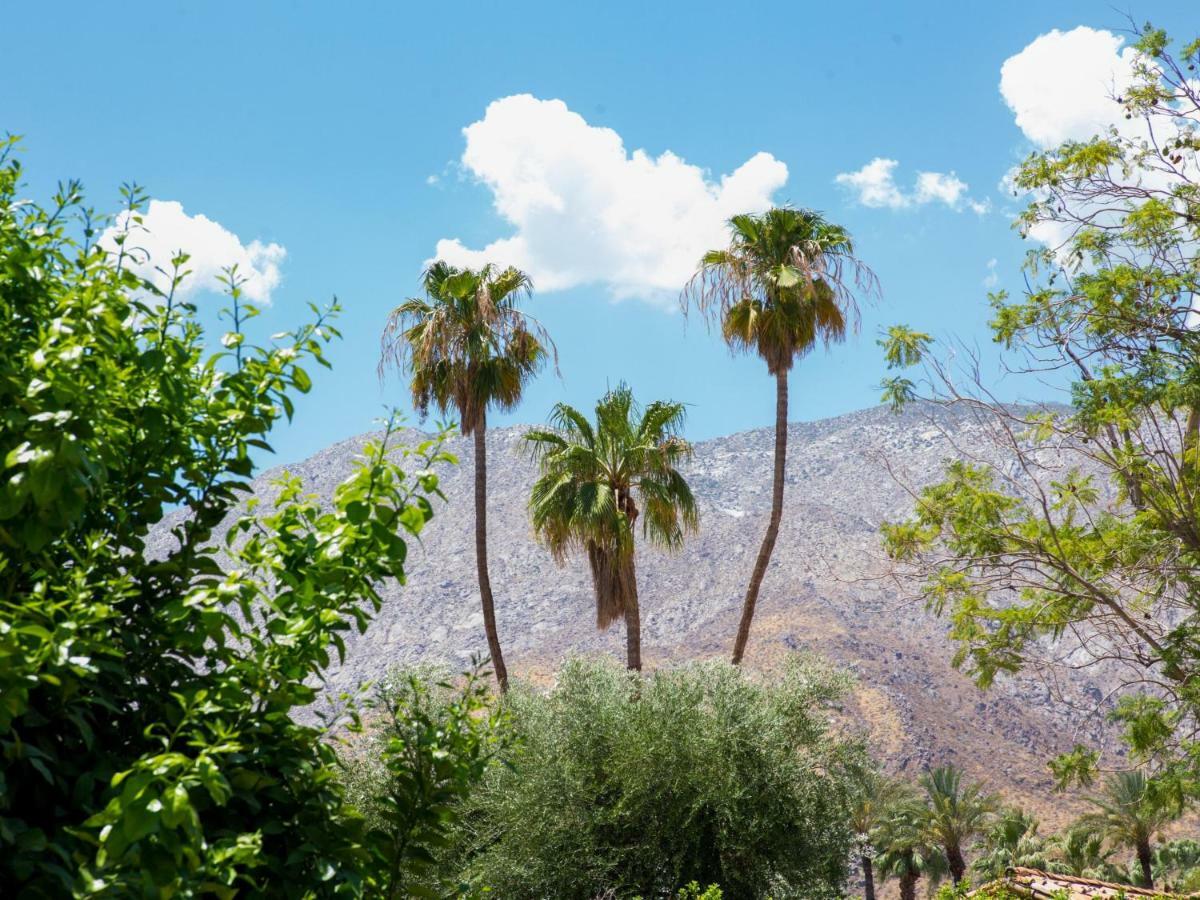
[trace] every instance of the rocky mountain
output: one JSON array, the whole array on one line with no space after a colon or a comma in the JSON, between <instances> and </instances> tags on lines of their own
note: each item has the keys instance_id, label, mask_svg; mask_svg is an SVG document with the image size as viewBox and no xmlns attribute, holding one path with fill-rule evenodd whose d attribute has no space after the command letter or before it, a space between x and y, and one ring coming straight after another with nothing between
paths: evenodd
<instances>
[{"instance_id":1,"label":"rocky mountain","mask_svg":"<svg viewBox=\"0 0 1200 900\"><path fill-rule=\"evenodd\" d=\"M907 490L935 479L946 459L964 453L997 459L985 425L967 414L927 406L897 416L882 407L790 427L785 512L781 534L765 581L746 662L753 668L771 669L796 650L810 650L857 674L859 687L846 713L848 727L865 727L875 752L894 771L917 773L932 764L953 761L1056 824L1071 812L1051 790L1046 760L1080 740L1105 740L1101 717L1070 713L1037 677L1008 680L985 694L952 669L945 624L902 595L887 573L878 538L880 521L903 516L912 504ZM758 430L700 442L686 473L700 503L701 531L674 557L647 548L638 558L645 660L651 668L729 653L745 585L769 514L773 433ZM624 654L622 628L596 633L589 576L582 558L560 569L533 538L525 509L534 466L522 452L521 427L489 431L489 541L500 634L511 671L546 682L569 653ZM408 585L387 585L385 608L365 635L351 638L346 664L332 675L331 685L340 690L383 675L389 667L424 661L460 668L486 649L474 572L471 448L457 438L449 446L462 463L441 473L448 500L411 553ZM301 477L309 489L326 498L345 476L369 434L337 443L287 470ZM1066 691L1084 699L1100 692L1077 673ZM256 480L256 492L270 498L275 470ZM168 541L164 528L153 540Z\"/></svg>"}]
</instances>

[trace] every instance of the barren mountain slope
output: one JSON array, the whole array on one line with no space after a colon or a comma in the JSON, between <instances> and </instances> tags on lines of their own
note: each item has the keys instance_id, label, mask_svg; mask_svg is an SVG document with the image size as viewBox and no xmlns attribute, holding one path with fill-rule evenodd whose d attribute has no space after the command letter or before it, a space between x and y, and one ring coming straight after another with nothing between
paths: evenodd
<instances>
[{"instance_id":1,"label":"barren mountain slope","mask_svg":"<svg viewBox=\"0 0 1200 900\"><path fill-rule=\"evenodd\" d=\"M1051 792L1045 761L1079 739L1101 737L1098 718L1074 720L1037 679L1012 680L984 694L951 668L944 624L898 595L892 582L878 577L885 569L876 531L881 520L905 514L911 500L884 465L884 459L904 481L919 485L936 477L945 459L963 451L993 456L979 425L962 415L925 407L899 416L880 408L790 427L784 524L763 589L746 662L752 667L770 668L795 649L809 649L858 674L860 685L848 717L868 724L876 753L894 770L916 773L934 762L953 761L1057 823L1069 812ZM687 474L700 503L701 530L676 557L649 550L639 556L644 655L649 666L727 654L736 628L742 596L769 510L772 431L758 430L699 443ZM619 626L601 635L595 631L590 582L583 559L559 569L532 537L525 508L534 468L521 451L520 427L489 432L489 542L500 633L511 670L547 680L565 654L577 651L623 655L624 637ZM448 500L411 554L408 585L386 585L386 606L367 634L351 638L347 664L331 678L339 689L379 676L392 665L430 660L458 668L486 649L474 573L470 449L460 438L450 443L462 464L442 473ZM343 479L367 435L337 443L302 463L286 467L324 497ZM1072 690L1085 697L1099 692L1077 676ZM260 495L272 495L270 471L255 482Z\"/></svg>"}]
</instances>

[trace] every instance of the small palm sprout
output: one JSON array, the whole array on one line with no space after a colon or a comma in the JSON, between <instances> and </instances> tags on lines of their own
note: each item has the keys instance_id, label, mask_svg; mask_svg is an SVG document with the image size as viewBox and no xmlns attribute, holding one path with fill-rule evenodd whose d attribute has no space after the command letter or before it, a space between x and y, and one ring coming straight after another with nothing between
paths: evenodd
<instances>
[{"instance_id":1,"label":"small palm sprout","mask_svg":"<svg viewBox=\"0 0 1200 900\"><path fill-rule=\"evenodd\" d=\"M575 408L561 402L553 408L549 428L532 430L525 437L540 469L529 503L534 530L561 566L573 551L585 552L592 575L598 628L604 630L620 618L626 620L628 669L641 670L640 612L635 567L635 527L640 518L643 538L672 552L681 548L685 535L698 529L698 516L694 497L678 466L692 455L692 446L680 436L686 412L682 403L657 401L642 409L635 403L631 389L623 384L605 394L596 405L594 424Z\"/></svg>"}]
</instances>

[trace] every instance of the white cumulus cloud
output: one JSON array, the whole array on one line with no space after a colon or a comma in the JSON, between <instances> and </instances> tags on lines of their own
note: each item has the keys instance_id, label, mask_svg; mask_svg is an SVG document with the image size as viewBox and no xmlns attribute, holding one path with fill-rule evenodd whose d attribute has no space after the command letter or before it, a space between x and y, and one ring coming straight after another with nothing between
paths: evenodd
<instances>
[{"instance_id":1,"label":"white cumulus cloud","mask_svg":"<svg viewBox=\"0 0 1200 900\"><path fill-rule=\"evenodd\" d=\"M1147 141L1152 136L1147 123L1141 116L1126 120L1124 108L1116 101L1136 80L1137 49L1125 45L1125 38L1107 31L1081 26L1068 31L1054 30L1039 36L1002 64L999 88L1003 99L1014 114L1015 122L1027 138L1041 149L1052 149L1067 141L1085 141L1115 128L1120 136L1136 143ZM1039 221L1029 228L1029 237L1049 247L1061 248L1078 226L1064 221ZM1162 170L1145 169L1134 176L1140 185L1150 191L1169 192L1176 179ZM1098 222L1112 217L1113 212L1079 200L1072 211L1079 217L1094 216ZM1160 119L1154 129L1159 143L1176 135L1171 125ZM1009 192L1016 192L1012 169L1002 185Z\"/></svg>"},{"instance_id":2,"label":"white cumulus cloud","mask_svg":"<svg viewBox=\"0 0 1200 900\"><path fill-rule=\"evenodd\" d=\"M898 164L897 160L877 157L855 172L838 174L835 179L836 183L846 186L856 193L858 201L866 206L875 207L901 208L910 205L910 199L895 184L893 172Z\"/></svg>"},{"instance_id":3,"label":"white cumulus cloud","mask_svg":"<svg viewBox=\"0 0 1200 900\"><path fill-rule=\"evenodd\" d=\"M1109 125L1121 125L1125 122L1122 108L1115 100L1131 83L1136 52L1132 47L1124 47L1124 38L1107 31L1081 26L1065 32L1056 29L1038 37L1001 65L1000 93L1015 116L1016 123L1029 140L1043 148L1050 148L1068 140L1085 140L1105 131Z\"/></svg>"},{"instance_id":4,"label":"white cumulus cloud","mask_svg":"<svg viewBox=\"0 0 1200 900\"><path fill-rule=\"evenodd\" d=\"M101 236L99 244L112 252L116 249L116 236L129 228L124 248L127 255L126 266L162 290L169 288L172 258L181 250L191 255L185 267L192 271L176 293L180 299L189 299L196 294L223 290L218 280L224 268L236 265L238 276L245 279L242 289L247 299L264 305L270 303L272 291L281 283L281 265L287 253L283 245L255 240L245 243L234 233L202 214L188 215L178 201L151 199L139 225L131 221L129 212L123 212Z\"/></svg>"},{"instance_id":5,"label":"white cumulus cloud","mask_svg":"<svg viewBox=\"0 0 1200 900\"><path fill-rule=\"evenodd\" d=\"M436 257L457 265L478 266L486 262L514 265L528 272L541 292L591 284L604 285L617 298L634 296L671 306L705 251L727 244L727 219L735 214L762 211L773 205L773 195L787 181L787 166L766 152L757 153L729 174L715 178L668 150L655 157L643 149L627 150L620 135L611 129L592 125L560 100L544 100L525 94L500 98L489 105L482 119L465 128L466 147L461 159L464 171L491 190L497 212L513 227L513 233L477 249L465 246L459 238L445 238L436 243Z\"/></svg>"},{"instance_id":6,"label":"white cumulus cloud","mask_svg":"<svg viewBox=\"0 0 1200 900\"><path fill-rule=\"evenodd\" d=\"M986 267L987 273L982 282L983 286L989 290L994 289L999 283L999 275L997 271L998 262L997 258L992 258L987 261Z\"/></svg>"},{"instance_id":7,"label":"white cumulus cloud","mask_svg":"<svg viewBox=\"0 0 1200 900\"><path fill-rule=\"evenodd\" d=\"M955 210L967 208L981 215L990 209L990 203L972 199L967 194L969 186L954 173L918 172L913 190L907 191L897 185L894 173L899 161L877 156L857 171L837 174L835 182L851 190L859 202L865 206L879 208L902 209L937 202Z\"/></svg>"}]
</instances>

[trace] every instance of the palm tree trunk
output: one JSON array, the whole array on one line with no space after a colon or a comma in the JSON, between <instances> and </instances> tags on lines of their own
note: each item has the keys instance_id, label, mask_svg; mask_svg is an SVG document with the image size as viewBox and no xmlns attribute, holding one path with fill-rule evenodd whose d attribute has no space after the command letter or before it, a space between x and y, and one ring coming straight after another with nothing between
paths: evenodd
<instances>
[{"instance_id":1,"label":"palm tree trunk","mask_svg":"<svg viewBox=\"0 0 1200 900\"><path fill-rule=\"evenodd\" d=\"M960 848L955 846L946 848L946 853L947 861L954 884L959 884L962 880L964 876L966 867L964 858Z\"/></svg>"},{"instance_id":2,"label":"palm tree trunk","mask_svg":"<svg viewBox=\"0 0 1200 900\"><path fill-rule=\"evenodd\" d=\"M916 886L919 876L918 874L911 872L906 872L900 876L900 896L901 900L916 900Z\"/></svg>"},{"instance_id":3,"label":"palm tree trunk","mask_svg":"<svg viewBox=\"0 0 1200 900\"><path fill-rule=\"evenodd\" d=\"M1146 888L1153 888L1152 858L1150 845L1148 840L1138 842L1136 849L1138 859L1142 872L1143 886Z\"/></svg>"},{"instance_id":4,"label":"palm tree trunk","mask_svg":"<svg viewBox=\"0 0 1200 900\"><path fill-rule=\"evenodd\" d=\"M776 412L772 506L768 527L758 554L744 601L742 613L733 651L732 663L737 666L742 661L749 638L750 629L760 588L778 535L782 515L785 474L788 419L788 395L787 370L776 372Z\"/></svg>"},{"instance_id":5,"label":"palm tree trunk","mask_svg":"<svg viewBox=\"0 0 1200 900\"><path fill-rule=\"evenodd\" d=\"M474 466L475 538L477 571L484 624L492 665L502 694L508 690L508 677L502 654L496 623L493 597L488 569L487 546L487 474L486 451L486 418L482 414L474 432Z\"/></svg>"},{"instance_id":6,"label":"palm tree trunk","mask_svg":"<svg viewBox=\"0 0 1200 900\"><path fill-rule=\"evenodd\" d=\"M628 562L629 570L628 591L626 596L624 613L627 635L627 669L641 672L642 667L639 600L638 599L634 561L631 555Z\"/></svg>"},{"instance_id":7,"label":"palm tree trunk","mask_svg":"<svg viewBox=\"0 0 1200 900\"><path fill-rule=\"evenodd\" d=\"M875 900L875 888L873 872L873 863L872 858L868 855L864 854L860 858L864 881L864 900Z\"/></svg>"}]
</instances>

